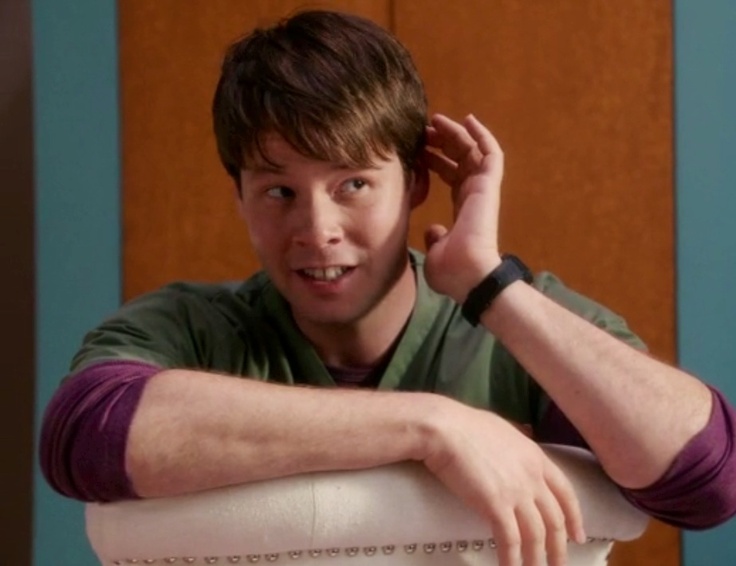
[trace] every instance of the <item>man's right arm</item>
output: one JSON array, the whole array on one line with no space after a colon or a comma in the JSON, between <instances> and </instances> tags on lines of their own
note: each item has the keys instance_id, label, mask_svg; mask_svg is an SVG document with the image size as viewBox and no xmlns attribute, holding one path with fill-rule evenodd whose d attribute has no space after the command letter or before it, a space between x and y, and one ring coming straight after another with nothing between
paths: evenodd
<instances>
[{"instance_id":1,"label":"man's right arm","mask_svg":"<svg viewBox=\"0 0 736 566\"><path fill-rule=\"evenodd\" d=\"M95 465L104 472L107 447L123 439L123 473L129 481L134 494L142 497L168 496L222 486L313 471L367 468L405 460L419 460L454 493L488 520L498 544L502 564L517 564L521 557L542 557L546 551L551 564L563 564L568 536L581 541L584 536L579 506L570 482L537 445L499 416L432 393L349 390L290 386L197 371L170 369L158 371L151 365L152 374L120 383L118 391L102 379L104 395L79 380L97 369L92 365L65 382L47 412L41 449L48 470L85 466L84 476L105 486L109 477L95 478ZM86 431L101 449L81 462L70 458L77 444L91 440L63 432L64 428ZM66 388L80 387L82 397L74 406L62 406ZM126 393L136 397L134 404L125 401ZM124 366L111 364L112 371L119 371ZM129 386L145 382L140 389Z\"/></svg>"},{"instance_id":2,"label":"man's right arm","mask_svg":"<svg viewBox=\"0 0 736 566\"><path fill-rule=\"evenodd\" d=\"M121 359L95 362L66 379L46 409L41 433L41 465L50 484L64 495L88 501L109 501L135 497L169 496L232 484L319 470L365 468L402 460L420 459L429 435L429 415L435 411L432 406L444 404L440 397L423 393L388 393L289 386L207 372L164 368L145 362Z\"/></svg>"}]
</instances>

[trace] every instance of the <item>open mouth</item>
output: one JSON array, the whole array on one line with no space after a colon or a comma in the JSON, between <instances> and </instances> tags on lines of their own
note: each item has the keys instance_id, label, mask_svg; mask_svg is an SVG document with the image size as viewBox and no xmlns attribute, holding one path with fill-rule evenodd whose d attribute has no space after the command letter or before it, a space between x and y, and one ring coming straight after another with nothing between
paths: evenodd
<instances>
[{"instance_id":1,"label":"open mouth","mask_svg":"<svg viewBox=\"0 0 736 566\"><path fill-rule=\"evenodd\" d=\"M338 279L353 269L352 267L338 266L332 266L324 268L310 268L297 270L303 276L316 281L332 282Z\"/></svg>"}]
</instances>

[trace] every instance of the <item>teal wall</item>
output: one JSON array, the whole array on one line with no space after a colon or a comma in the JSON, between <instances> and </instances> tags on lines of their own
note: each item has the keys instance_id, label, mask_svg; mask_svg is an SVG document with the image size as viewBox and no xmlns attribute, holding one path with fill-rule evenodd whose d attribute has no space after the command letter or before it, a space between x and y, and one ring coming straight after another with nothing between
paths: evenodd
<instances>
[{"instance_id":1,"label":"teal wall","mask_svg":"<svg viewBox=\"0 0 736 566\"><path fill-rule=\"evenodd\" d=\"M120 303L119 143L116 2L112 0L77 0L73 2L33 0L34 45L37 261L37 422L84 331ZM678 346L682 365L722 388L733 402L736 398L736 346L736 294L729 288L736 279L736 42L736 3L731 0L675 0L675 72L678 289ZM84 536L82 506L54 495L38 474L35 480L34 565L96 565ZM736 564L736 521L706 533L684 535L685 566Z\"/></svg>"},{"instance_id":2,"label":"teal wall","mask_svg":"<svg viewBox=\"0 0 736 566\"><path fill-rule=\"evenodd\" d=\"M34 118L36 194L36 255L37 269L36 336L37 368L36 429L42 411L66 370L70 356L76 349L83 334L120 303L119 147L116 2L112 0L76 0L69 2L54 0L33 0L34 78ZM83 566L99 564L91 552L85 538L81 504L68 501L52 493L37 471L34 480L34 564L38 566Z\"/></svg>"},{"instance_id":3,"label":"teal wall","mask_svg":"<svg viewBox=\"0 0 736 566\"><path fill-rule=\"evenodd\" d=\"M680 364L722 389L732 402L736 401L736 269L736 2L732 0L675 0L675 90L678 326L678 348ZM736 520L732 520L728 525L703 533L686 533L684 537L684 566L736 565Z\"/></svg>"}]
</instances>

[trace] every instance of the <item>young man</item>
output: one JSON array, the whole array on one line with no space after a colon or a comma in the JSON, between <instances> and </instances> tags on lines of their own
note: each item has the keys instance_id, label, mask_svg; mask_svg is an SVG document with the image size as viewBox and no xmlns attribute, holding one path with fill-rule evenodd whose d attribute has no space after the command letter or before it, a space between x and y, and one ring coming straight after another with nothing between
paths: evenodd
<instances>
[{"instance_id":1,"label":"young man","mask_svg":"<svg viewBox=\"0 0 736 566\"><path fill-rule=\"evenodd\" d=\"M230 47L212 106L220 156L239 193L239 208L264 269L240 286L175 284L131 302L89 334L45 416L41 448L42 467L50 483L63 494L87 501L162 496L317 470L365 468L403 460L418 460L460 497L489 519L503 564L563 564L567 538L584 539L577 499L566 478L544 455L535 440L587 445L627 496L650 513L679 526L701 528L723 522L736 512L734 413L722 396L691 376L650 358L619 316L566 288L551 274L530 275L519 259L500 255L496 236L504 155L490 132L471 115L460 122L436 114L427 125L424 91L408 53L391 35L365 19L328 12L304 12L269 29L258 30ZM426 197L429 169L449 184L456 217L451 227L432 226L426 231L427 257L407 249L409 215ZM534 440L522 433L518 425L531 425Z\"/></svg>"}]
</instances>

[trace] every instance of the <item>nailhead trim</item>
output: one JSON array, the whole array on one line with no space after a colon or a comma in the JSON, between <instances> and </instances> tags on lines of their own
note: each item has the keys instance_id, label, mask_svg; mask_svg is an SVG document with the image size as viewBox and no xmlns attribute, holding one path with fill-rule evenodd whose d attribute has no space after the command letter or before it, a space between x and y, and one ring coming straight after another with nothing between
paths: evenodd
<instances>
[{"instance_id":1,"label":"nailhead trim","mask_svg":"<svg viewBox=\"0 0 736 566\"><path fill-rule=\"evenodd\" d=\"M420 547L425 554L433 554L437 548L443 553L448 553L454 549L458 552L465 552L470 548L477 552L483 550L487 543L489 549L494 550L498 545L493 538L482 540L464 541L447 541L440 543L408 544L403 546L403 551L407 554L414 554ZM262 558L267 562L275 562L279 560L280 553L236 555L224 557L214 556L202 557L203 562L207 564L217 564L221 559L231 564L238 564L244 559L249 563L259 563ZM162 559L146 558L128 558L121 560L115 560L110 563L116 566L144 564L163 564L175 564L180 560L186 564L192 564L198 562L196 557L186 556L188 557L167 557ZM337 557L342 551L349 557L354 557L362 551L365 555L371 557L377 555L379 547L375 546L366 546L368 547L328 548L323 551L330 557ZM295 550L284 553L289 559L294 560L320 557L323 549L310 549L308 550ZM396 550L396 545L383 545L379 548L383 555L392 555ZM615 539L607 538L587 537L587 543L611 543Z\"/></svg>"}]
</instances>

